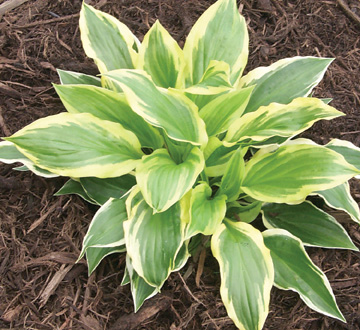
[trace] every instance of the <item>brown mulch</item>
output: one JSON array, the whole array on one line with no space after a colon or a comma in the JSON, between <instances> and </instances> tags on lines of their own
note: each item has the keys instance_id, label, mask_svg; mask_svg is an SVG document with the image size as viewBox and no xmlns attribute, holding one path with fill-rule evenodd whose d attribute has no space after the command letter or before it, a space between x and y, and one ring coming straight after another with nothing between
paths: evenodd
<instances>
[{"instance_id":1,"label":"brown mulch","mask_svg":"<svg viewBox=\"0 0 360 330\"><path fill-rule=\"evenodd\" d=\"M53 197L53 193L66 181L62 178L46 180L31 174L12 170L13 166L1 164L0 172L0 329L173 329L235 329L222 304L219 293L219 276L217 263L207 251L204 266L192 258L180 273L171 275L161 294L146 302L137 314L133 314L131 294L128 286L120 287L125 262L123 255L114 255L104 260L94 274L88 278L85 261L75 264L83 238L95 209L76 196ZM333 98L332 105L348 115L329 122L325 121L317 124L305 135L325 144L332 138L343 138L360 146L360 26L356 18L360 18L360 4L358 0L245 0L241 0L240 9L248 22L250 35L250 56L248 69L272 63L278 59L300 55L326 56L336 58L316 92L316 96ZM78 17L81 1L63 0L30 0L7 13L0 20L0 136L8 136L38 118L64 111L51 85L58 80L55 68L97 74L94 63L85 57L79 38ZM263 329L348 329L353 330L360 329L360 254L355 252L311 248L310 254L317 265L324 270L330 281L340 308L349 323L345 324L312 311L294 293L273 289L269 316ZM141 39L155 20L159 19L181 45L195 20L214 1L198 0L97 0L90 3L119 18ZM338 213L338 217L345 225L355 243L360 247L360 232L357 225L349 223L344 215ZM356 200L360 202L360 185L354 180L352 190ZM198 264L203 273L197 284Z\"/></svg>"}]
</instances>

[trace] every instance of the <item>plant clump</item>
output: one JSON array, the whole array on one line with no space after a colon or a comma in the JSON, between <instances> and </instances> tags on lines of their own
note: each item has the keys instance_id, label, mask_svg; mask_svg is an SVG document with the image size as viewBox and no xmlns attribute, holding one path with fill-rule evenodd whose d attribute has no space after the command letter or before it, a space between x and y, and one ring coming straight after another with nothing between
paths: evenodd
<instances>
[{"instance_id":1,"label":"plant clump","mask_svg":"<svg viewBox=\"0 0 360 330\"><path fill-rule=\"evenodd\" d=\"M305 250L305 246L358 250L343 227L332 216L313 204L314 196L322 199L329 207L347 212L353 221L360 223L360 210L350 193L348 180L360 175L360 149L349 142L335 139L324 146L297 136L320 120L329 120L345 115L328 104L330 100L311 97L312 90L321 80L332 59L312 57L296 57L283 59L267 67L260 67L243 76L248 57L248 35L245 19L239 13L235 0L217 0L199 19L190 32L182 49L157 20L141 43L129 29L115 18L84 3L80 15L81 40L86 54L94 60L100 72L99 77L58 69L61 85L53 85L67 112L40 119L0 142L0 160L6 163L22 162L22 168L44 177L66 176L70 178L56 195L77 194L99 207L88 229L79 258L86 256L89 272L93 272L105 256L116 253L126 253L126 268L122 285L130 283L136 312L144 301L158 293L170 274L181 269L206 236L209 240L212 253L219 263L221 280L220 293L228 314L239 329L254 330L262 328L268 313L271 287L276 286L285 290L295 290L311 309L345 322L326 276L311 260ZM260 215L265 229L261 231L253 222Z\"/></svg>"}]
</instances>

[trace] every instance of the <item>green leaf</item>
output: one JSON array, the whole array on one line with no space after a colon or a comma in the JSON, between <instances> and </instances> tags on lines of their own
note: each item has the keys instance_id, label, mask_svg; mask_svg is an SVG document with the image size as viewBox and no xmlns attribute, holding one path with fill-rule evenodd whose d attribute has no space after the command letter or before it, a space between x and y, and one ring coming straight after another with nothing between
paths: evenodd
<instances>
[{"instance_id":1,"label":"green leaf","mask_svg":"<svg viewBox=\"0 0 360 330\"><path fill-rule=\"evenodd\" d=\"M123 224L127 217L125 202L123 199L109 199L95 214L91 222L83 241L83 244L79 259L83 257L89 247L99 247L106 248L123 246L125 242Z\"/></svg>"},{"instance_id":2,"label":"green leaf","mask_svg":"<svg viewBox=\"0 0 360 330\"><path fill-rule=\"evenodd\" d=\"M245 19L239 14L235 0L219 0L205 11L194 25L187 38L184 47L184 52L185 58L188 62L189 75L189 85L197 84L201 79L211 60L223 61L230 65L231 79L231 83L235 83L240 76L247 62L248 54L248 45L249 39Z\"/></svg>"},{"instance_id":3,"label":"green leaf","mask_svg":"<svg viewBox=\"0 0 360 330\"><path fill-rule=\"evenodd\" d=\"M211 197L212 193L211 187L207 183L203 183L196 186L191 193L190 208L190 221L187 226L185 238L187 239L199 233L206 235L212 235L225 217L226 209L226 196L224 195L215 196L214 198Z\"/></svg>"},{"instance_id":4,"label":"green leaf","mask_svg":"<svg viewBox=\"0 0 360 330\"><path fill-rule=\"evenodd\" d=\"M155 23L146 34L139 50L139 56L136 68L144 70L151 76L155 84L158 86L166 88L173 87L181 88L184 83L179 78L179 74L183 69L185 63L183 52L176 41L171 36L157 19Z\"/></svg>"},{"instance_id":5,"label":"green leaf","mask_svg":"<svg viewBox=\"0 0 360 330\"><path fill-rule=\"evenodd\" d=\"M57 72L59 76L61 84L64 85L69 85L67 84L76 85L91 85L99 87L101 87L101 82L100 78L76 72L68 71L57 69Z\"/></svg>"},{"instance_id":6,"label":"green leaf","mask_svg":"<svg viewBox=\"0 0 360 330\"><path fill-rule=\"evenodd\" d=\"M143 304L145 300L149 299L158 293L158 289L154 286L150 286L144 279L137 274L132 265L130 257L127 254L126 261L126 268L128 272L131 285L131 291L133 299L134 305L134 312L136 313Z\"/></svg>"},{"instance_id":7,"label":"green leaf","mask_svg":"<svg viewBox=\"0 0 360 330\"><path fill-rule=\"evenodd\" d=\"M243 158L243 151L240 147L231 157L228 163L217 194L226 194L228 202L235 201L238 197L241 191L241 182L243 178L245 170L245 164Z\"/></svg>"},{"instance_id":8,"label":"green leaf","mask_svg":"<svg viewBox=\"0 0 360 330\"><path fill-rule=\"evenodd\" d=\"M184 267L186 263L190 256L190 254L188 250L189 240L185 241L180 249L177 254L175 259L175 263L174 268L172 272L174 272L178 271Z\"/></svg>"},{"instance_id":9,"label":"green leaf","mask_svg":"<svg viewBox=\"0 0 360 330\"><path fill-rule=\"evenodd\" d=\"M321 196L325 201L327 205L335 209L342 210L348 213L352 220L360 224L360 213L359 206L353 198L350 193L350 188L348 182L347 182L340 185L330 189L316 192L314 194Z\"/></svg>"},{"instance_id":10,"label":"green leaf","mask_svg":"<svg viewBox=\"0 0 360 330\"><path fill-rule=\"evenodd\" d=\"M130 280L130 275L127 269L127 267L125 267L124 272L124 274L121 282L121 286L124 286L130 283L131 279Z\"/></svg>"},{"instance_id":11,"label":"green leaf","mask_svg":"<svg viewBox=\"0 0 360 330\"><path fill-rule=\"evenodd\" d=\"M287 105L276 103L271 103L270 105L260 107L257 111L248 113L234 121L231 125L224 140L226 145L232 145L238 142L248 141L247 140L259 142L260 141L265 141L270 138L277 136L290 138L302 132L310 127L317 121L324 119L329 120L344 115L343 113L315 98L297 98Z\"/></svg>"},{"instance_id":12,"label":"green leaf","mask_svg":"<svg viewBox=\"0 0 360 330\"><path fill-rule=\"evenodd\" d=\"M100 205L102 205L107 202L109 198L120 198L137 183L133 175L125 175L119 177L102 179L94 177L87 177L79 179L81 184L85 190L88 195Z\"/></svg>"},{"instance_id":13,"label":"green leaf","mask_svg":"<svg viewBox=\"0 0 360 330\"><path fill-rule=\"evenodd\" d=\"M128 104L124 95L107 89L94 86L84 85L54 85L55 89L68 112L73 114L82 113L89 113L101 119L119 123L126 129L132 131L138 138L142 146L157 149L163 145L163 140L159 133L152 127L140 116L134 112Z\"/></svg>"},{"instance_id":14,"label":"green leaf","mask_svg":"<svg viewBox=\"0 0 360 330\"><path fill-rule=\"evenodd\" d=\"M342 155L346 160L346 161L354 166L359 170L360 170L360 148L357 147L353 144L351 142L337 139L333 139L325 146L328 148ZM356 178L360 178L359 174Z\"/></svg>"},{"instance_id":15,"label":"green leaf","mask_svg":"<svg viewBox=\"0 0 360 330\"><path fill-rule=\"evenodd\" d=\"M129 104L134 111L152 125L158 127L163 128L168 136L173 139L179 141L188 142L194 145L201 145L206 144L207 138L205 124L199 116L197 106L180 91L172 89L167 90L156 87L150 77L144 71L138 70L117 70L104 75L122 87Z\"/></svg>"},{"instance_id":16,"label":"green leaf","mask_svg":"<svg viewBox=\"0 0 360 330\"><path fill-rule=\"evenodd\" d=\"M170 157L166 149L158 149L150 155L144 156L141 162L136 169L136 180L147 203L153 208L155 212L163 212L173 205L184 196L186 192L190 190L204 167L204 162L203 155L199 148L194 147L191 151L186 159L181 164L176 164Z\"/></svg>"},{"instance_id":17,"label":"green leaf","mask_svg":"<svg viewBox=\"0 0 360 330\"><path fill-rule=\"evenodd\" d=\"M61 189L54 194L54 196L58 196L70 194L75 194L81 197L86 201L92 204L99 205L99 204L90 197L88 195L84 189L80 182L70 179L63 185Z\"/></svg>"},{"instance_id":18,"label":"green leaf","mask_svg":"<svg viewBox=\"0 0 360 330\"><path fill-rule=\"evenodd\" d=\"M315 145L302 144L298 145L283 145L274 152L256 154L246 165L244 179L241 186L242 190L254 199L267 202L282 203L289 203L300 202L306 198L309 194L315 191L330 189L340 184L345 182L360 172L354 167L346 162L342 156L331 150L321 146Z\"/></svg>"},{"instance_id":19,"label":"green leaf","mask_svg":"<svg viewBox=\"0 0 360 330\"><path fill-rule=\"evenodd\" d=\"M11 164L19 162L25 165L25 167L21 167L21 170L27 171L28 170L32 171L35 174L42 177L49 178L58 177L58 175L50 172L35 165L33 161L23 155L17 148L14 143L7 141L0 141L0 161L6 164ZM13 168L19 170L20 170L19 166L18 168Z\"/></svg>"},{"instance_id":20,"label":"green leaf","mask_svg":"<svg viewBox=\"0 0 360 330\"><path fill-rule=\"evenodd\" d=\"M268 230L263 233L265 245L269 248L274 265L275 273L275 285L284 290L290 290L298 292L302 300L312 309L328 316L336 318L346 323L346 321L336 304L335 298L328 280L325 275L311 260L307 254L300 240L285 230L276 229L274 230Z\"/></svg>"},{"instance_id":21,"label":"green leaf","mask_svg":"<svg viewBox=\"0 0 360 330\"><path fill-rule=\"evenodd\" d=\"M127 252L131 259L135 271L151 286L161 287L175 266L175 259L178 252L183 244L183 230L180 218L181 211L179 202L164 212L153 214L153 209L143 200L137 204L133 212L132 217L127 221L124 222L124 229Z\"/></svg>"},{"instance_id":22,"label":"green leaf","mask_svg":"<svg viewBox=\"0 0 360 330\"><path fill-rule=\"evenodd\" d=\"M259 67L251 71L240 80L238 87L244 88L249 86L256 85L253 92L247 107L244 113L256 111L261 106L266 106L273 102L284 104L288 104L295 98L308 96L316 85L320 82L333 59L310 57L293 57L280 60L267 67Z\"/></svg>"},{"instance_id":23,"label":"green leaf","mask_svg":"<svg viewBox=\"0 0 360 330\"><path fill-rule=\"evenodd\" d=\"M88 266L88 275L90 276L100 263L105 257L111 254L125 252L126 250L125 246L119 246L117 247L110 247L104 248L100 247L91 247L87 248L86 253L86 258Z\"/></svg>"},{"instance_id":24,"label":"green leaf","mask_svg":"<svg viewBox=\"0 0 360 330\"><path fill-rule=\"evenodd\" d=\"M229 64L222 61L211 60L203 76L200 81L196 84L185 89L184 92L197 95L209 95L218 94L225 91L228 91L232 86L230 82L230 69Z\"/></svg>"},{"instance_id":25,"label":"green leaf","mask_svg":"<svg viewBox=\"0 0 360 330\"><path fill-rule=\"evenodd\" d=\"M246 107L250 97L253 87L249 87L244 89L236 90L230 92L219 96L205 105L199 112L200 117L204 120L208 136L216 135L224 132L228 130L234 120L239 119Z\"/></svg>"},{"instance_id":26,"label":"green leaf","mask_svg":"<svg viewBox=\"0 0 360 330\"><path fill-rule=\"evenodd\" d=\"M109 14L104 13L90 6L83 2L82 8L80 14L80 20L79 22L82 42L86 55L94 60L98 67L100 72L103 73L112 70L124 68L134 68L133 64L137 54L134 49L134 44L136 48L139 43L137 39L128 28L128 27Z\"/></svg>"},{"instance_id":27,"label":"green leaf","mask_svg":"<svg viewBox=\"0 0 360 330\"><path fill-rule=\"evenodd\" d=\"M239 221L249 223L256 219L260 212L263 203L259 201L255 201L250 203L246 203L245 201L233 201L235 202L228 203L227 206L227 211L226 216L229 218Z\"/></svg>"},{"instance_id":28,"label":"green leaf","mask_svg":"<svg viewBox=\"0 0 360 330\"><path fill-rule=\"evenodd\" d=\"M220 267L221 281L220 293L228 314L238 328L245 330L260 330L264 323L268 313L269 307L270 291L273 284L274 276L274 271L272 262L269 251L264 244L262 236L260 232L249 224L239 222L235 223L229 221L219 226L211 241L211 245L212 253L219 263Z\"/></svg>"},{"instance_id":29,"label":"green leaf","mask_svg":"<svg viewBox=\"0 0 360 330\"><path fill-rule=\"evenodd\" d=\"M225 147L221 141L216 137L211 137L204 151L204 155L206 160L205 163L205 174L210 177L216 177L224 175L227 165L233 154L239 147L235 145L231 147Z\"/></svg>"},{"instance_id":30,"label":"green leaf","mask_svg":"<svg viewBox=\"0 0 360 330\"><path fill-rule=\"evenodd\" d=\"M342 226L331 216L307 201L297 205L293 205L269 203L264 204L262 208L264 225L268 228L280 228L288 231L295 236L302 240L305 245L322 247L327 248L337 248L350 249L358 252L358 250Z\"/></svg>"},{"instance_id":31,"label":"green leaf","mask_svg":"<svg viewBox=\"0 0 360 330\"><path fill-rule=\"evenodd\" d=\"M334 99L330 98L321 98L320 100L326 104L328 104Z\"/></svg>"},{"instance_id":32,"label":"green leaf","mask_svg":"<svg viewBox=\"0 0 360 330\"><path fill-rule=\"evenodd\" d=\"M5 139L14 143L22 153L40 167L52 172L63 176L78 177L84 177L95 176L100 178L121 176L130 172L139 163L142 153L140 144L134 133L124 129L120 124L98 119L90 114L76 114L63 113L38 120L27 126L10 137Z\"/></svg>"}]
</instances>

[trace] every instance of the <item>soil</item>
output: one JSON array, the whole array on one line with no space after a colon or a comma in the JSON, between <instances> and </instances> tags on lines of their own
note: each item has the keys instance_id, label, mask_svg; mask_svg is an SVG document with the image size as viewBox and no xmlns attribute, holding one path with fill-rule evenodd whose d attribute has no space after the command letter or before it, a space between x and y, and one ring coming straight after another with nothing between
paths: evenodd
<instances>
[{"instance_id":1,"label":"soil","mask_svg":"<svg viewBox=\"0 0 360 330\"><path fill-rule=\"evenodd\" d=\"M201 258L192 258L181 272L172 274L161 293L145 303L137 314L133 314L132 297L128 286L120 287L125 261L123 255L114 255L104 260L94 274L88 277L85 261L75 264L83 238L95 209L76 196L52 197L66 179L44 179L27 172L13 171L13 165L0 165L0 329L201 329L236 329L227 316L219 295L220 282L217 263L208 252L204 251ZM316 89L315 96L333 98L332 104L348 116L316 124L305 136L324 144L332 138L342 138L360 146L360 65L360 5L358 0L240 0L240 10L247 20L250 34L250 58L247 70L272 63L279 59L299 55L325 56L335 58L323 81ZM0 21L0 136L8 136L36 119L64 111L51 83L59 82L55 68L97 74L96 68L92 61L86 58L81 46L78 27L78 16L81 0L30 0L5 14ZM355 252L312 248L308 250L313 260L328 276L340 308L347 320L346 324L310 310L294 292L273 289L269 314L264 329L352 329L360 329L360 254ZM158 18L181 45L194 22L214 0L97 0L90 3L125 22L140 39ZM349 222L344 214L337 212L336 217L343 223L356 245L360 247L360 232L358 226ZM351 189L356 200L360 202L360 185L354 180Z\"/></svg>"}]
</instances>

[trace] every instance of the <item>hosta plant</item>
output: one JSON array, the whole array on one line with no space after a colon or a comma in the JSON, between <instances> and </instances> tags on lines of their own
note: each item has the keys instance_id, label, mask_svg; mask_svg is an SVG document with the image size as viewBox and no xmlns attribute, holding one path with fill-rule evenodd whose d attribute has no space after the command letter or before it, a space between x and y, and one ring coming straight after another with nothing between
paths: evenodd
<instances>
[{"instance_id":1,"label":"hosta plant","mask_svg":"<svg viewBox=\"0 0 360 330\"><path fill-rule=\"evenodd\" d=\"M268 314L271 286L296 291L308 306L321 313L345 321L337 306L329 282L324 274L310 259L305 246L358 250L342 226L329 214L314 204L314 199L323 200L329 207L347 212L353 221L359 223L360 215L358 206L350 194L348 180L360 174L360 149L349 142L334 139L324 146L297 136L318 121L334 119L344 114L327 104L330 100L311 98L312 91L322 78L332 59L311 57L286 58L266 67L260 67L243 75L248 56L248 35L245 20L239 13L235 0L218 0L202 15L191 30L182 49L157 20L140 42L129 29L115 18L84 3L80 15L81 40L86 54L94 60L100 72L98 76L59 70L61 84L54 86L67 112L37 120L0 143L0 159L6 163L20 162L24 164L21 168L45 177L63 176L71 177L56 195L76 193L89 202L100 206L93 219L84 240L80 258L86 255L90 274L106 255L122 252L126 254L126 266L123 284L130 283L136 312L145 300L157 294L170 274L183 268L190 255L209 245L219 264L221 280L220 294L229 316L239 329L261 329Z\"/></svg>"}]
</instances>

